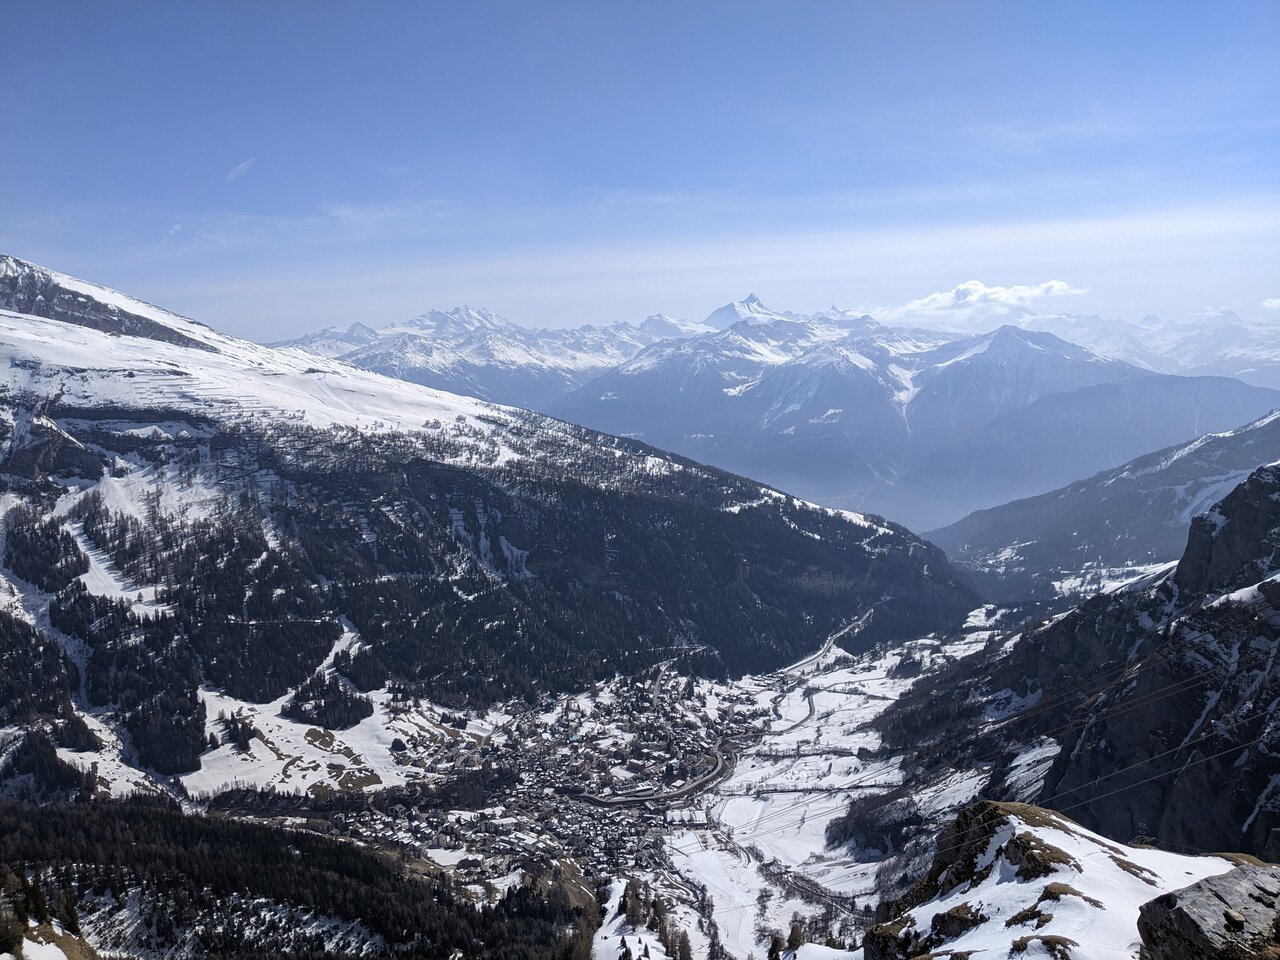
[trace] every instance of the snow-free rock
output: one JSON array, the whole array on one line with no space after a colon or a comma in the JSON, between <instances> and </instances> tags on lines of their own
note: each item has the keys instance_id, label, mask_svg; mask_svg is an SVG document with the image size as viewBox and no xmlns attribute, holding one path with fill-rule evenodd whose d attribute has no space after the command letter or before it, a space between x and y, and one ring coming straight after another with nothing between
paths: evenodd
<instances>
[{"instance_id":1,"label":"snow-free rock","mask_svg":"<svg viewBox=\"0 0 1280 960\"><path fill-rule=\"evenodd\" d=\"M1144 960L1235 960L1280 957L1280 868L1248 864L1223 874L1209 877L1189 886L1154 899L1141 907L1138 923Z\"/></svg>"}]
</instances>

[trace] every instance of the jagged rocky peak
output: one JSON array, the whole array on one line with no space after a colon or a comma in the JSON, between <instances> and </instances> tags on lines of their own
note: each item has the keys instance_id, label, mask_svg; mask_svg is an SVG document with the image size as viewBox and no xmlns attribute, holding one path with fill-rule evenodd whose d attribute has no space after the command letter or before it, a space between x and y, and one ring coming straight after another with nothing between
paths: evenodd
<instances>
[{"instance_id":1,"label":"jagged rocky peak","mask_svg":"<svg viewBox=\"0 0 1280 960\"><path fill-rule=\"evenodd\" d=\"M722 330L742 321L757 322L755 323L791 318L788 314L776 312L767 307L756 293L752 293L743 299L731 302L711 312L704 321L705 325L714 329Z\"/></svg>"},{"instance_id":2,"label":"jagged rocky peak","mask_svg":"<svg viewBox=\"0 0 1280 960\"><path fill-rule=\"evenodd\" d=\"M1192 521L1186 549L1173 578L1181 590L1194 595L1248 587L1280 568L1280 462L1259 468L1212 509Z\"/></svg>"}]
</instances>

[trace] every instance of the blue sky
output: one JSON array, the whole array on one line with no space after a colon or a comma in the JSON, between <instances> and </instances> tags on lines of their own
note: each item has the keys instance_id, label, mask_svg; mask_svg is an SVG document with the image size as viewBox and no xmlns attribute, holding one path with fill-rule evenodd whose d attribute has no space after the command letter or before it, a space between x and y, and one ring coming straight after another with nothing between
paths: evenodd
<instances>
[{"instance_id":1,"label":"blue sky","mask_svg":"<svg viewBox=\"0 0 1280 960\"><path fill-rule=\"evenodd\" d=\"M1085 293L1036 301L1040 309L1185 318L1225 305L1259 319L1280 289L1280 5L1274 2L968 3L545 2L541 3L83 2L0 0L7 137L0 153L0 249L137 294L239 334L267 340L330 324L388 320L467 301L537 326L640 318L655 310L693 317L753 290L776 308L894 307L973 279L995 286L1061 282Z\"/></svg>"}]
</instances>

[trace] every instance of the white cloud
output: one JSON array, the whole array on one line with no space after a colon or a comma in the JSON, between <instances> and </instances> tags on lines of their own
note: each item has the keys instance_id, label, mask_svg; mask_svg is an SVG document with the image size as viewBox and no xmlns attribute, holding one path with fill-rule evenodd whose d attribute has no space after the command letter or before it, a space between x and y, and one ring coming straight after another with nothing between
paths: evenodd
<instances>
[{"instance_id":1,"label":"white cloud","mask_svg":"<svg viewBox=\"0 0 1280 960\"><path fill-rule=\"evenodd\" d=\"M233 167L226 175L225 179L227 183L237 180L245 175L254 163L257 158L250 158Z\"/></svg>"},{"instance_id":2,"label":"white cloud","mask_svg":"<svg viewBox=\"0 0 1280 960\"><path fill-rule=\"evenodd\" d=\"M1261 302L1262 309L1273 310L1280 310L1280 297L1269 298L1265 299Z\"/></svg>"},{"instance_id":3,"label":"white cloud","mask_svg":"<svg viewBox=\"0 0 1280 960\"><path fill-rule=\"evenodd\" d=\"M979 280L968 280L949 290L932 293L895 308L873 308L869 312L883 321L929 323L948 326L963 325L975 320L988 320L1029 314L1031 303L1046 298L1084 295L1088 288L1078 288L1060 280L1050 280L1031 285L1020 284L1008 286L989 285Z\"/></svg>"}]
</instances>

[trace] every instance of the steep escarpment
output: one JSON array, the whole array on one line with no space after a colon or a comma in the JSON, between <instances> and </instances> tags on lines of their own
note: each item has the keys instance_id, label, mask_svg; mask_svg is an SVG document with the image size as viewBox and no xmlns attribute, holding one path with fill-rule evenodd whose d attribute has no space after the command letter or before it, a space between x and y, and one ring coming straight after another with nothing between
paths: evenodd
<instances>
[{"instance_id":1,"label":"steep escarpment","mask_svg":"<svg viewBox=\"0 0 1280 960\"><path fill-rule=\"evenodd\" d=\"M1173 582L1181 592L1193 596L1207 596L1217 591L1236 590L1267 578L1280 568L1280 465L1274 464L1255 471L1211 510L1193 519L1186 548L1173 576Z\"/></svg>"},{"instance_id":2,"label":"steep escarpment","mask_svg":"<svg viewBox=\"0 0 1280 960\"><path fill-rule=\"evenodd\" d=\"M938 673L927 675L877 721L888 748L902 751L910 776L927 781L961 770L982 778L982 794L995 799L1026 800L1066 812L1085 826L1120 841L1144 838L1176 849L1233 850L1275 856L1275 832L1280 826L1280 781L1275 758L1280 751L1280 554L1280 469L1261 467L1194 524L1180 564L1089 600L1052 620L993 637L984 649Z\"/></svg>"}]
</instances>

